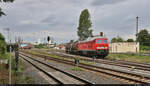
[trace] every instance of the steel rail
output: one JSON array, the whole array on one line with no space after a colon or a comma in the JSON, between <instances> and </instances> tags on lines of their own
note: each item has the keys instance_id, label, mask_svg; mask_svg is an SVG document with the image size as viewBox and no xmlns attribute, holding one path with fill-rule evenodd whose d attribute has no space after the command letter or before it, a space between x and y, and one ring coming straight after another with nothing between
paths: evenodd
<instances>
[{"instance_id":1,"label":"steel rail","mask_svg":"<svg viewBox=\"0 0 150 86\"><path fill-rule=\"evenodd\" d=\"M114 76L120 77L121 79L124 78L122 79L133 81L139 83L144 83L145 84L150 83L150 81L145 80L147 79L150 80L150 78L148 77L141 78L143 77L140 75L128 73L123 71L119 71L117 70L111 69L100 67L89 65L81 63L80 63L79 67L83 68L97 72L103 73ZM47 59L52 60L63 63L67 64L74 65L72 61L64 60L56 58L52 58L54 57L50 58L50 56L36 55L35 56L43 57L43 58L47 57ZM34 55L33 53L32 55ZM128 77L129 76L131 77ZM137 78L134 78L135 77Z\"/></svg>"},{"instance_id":2,"label":"steel rail","mask_svg":"<svg viewBox=\"0 0 150 86\"><path fill-rule=\"evenodd\" d=\"M37 66L30 61L26 59L22 56L19 55L19 56L29 63L37 69L41 71L48 76L54 80L56 81L54 82L57 82L58 84L62 84L64 83L60 81L51 75L41 68Z\"/></svg>"},{"instance_id":3,"label":"steel rail","mask_svg":"<svg viewBox=\"0 0 150 86\"><path fill-rule=\"evenodd\" d=\"M92 85L95 84L85 79L81 78L78 77L70 73L64 71L52 66L45 63L41 61L34 59L31 57L27 55L20 53L18 53L25 56L29 58L42 64L55 70L59 71L63 73L76 79L83 82L84 83L90 85ZM56 81L58 81L62 84L64 84L64 83L58 80ZM54 77L53 76L53 78L54 78Z\"/></svg>"},{"instance_id":4,"label":"steel rail","mask_svg":"<svg viewBox=\"0 0 150 86\"><path fill-rule=\"evenodd\" d=\"M94 60L94 61L98 63L100 63L112 65L123 67L131 68L134 67L134 69L138 69L148 71L150 71L150 64L145 64L136 62L132 62L119 60L114 60L116 61L111 60L97 59ZM91 58L80 57L78 56L80 59L80 60L84 60L88 61L93 62L93 59ZM64 58L73 58L71 57L76 58L72 56L73 57L66 55L60 55L59 53L59 56L63 56ZM58 55L58 54L57 53L57 55ZM66 56L67 56L68 57L66 57Z\"/></svg>"}]
</instances>

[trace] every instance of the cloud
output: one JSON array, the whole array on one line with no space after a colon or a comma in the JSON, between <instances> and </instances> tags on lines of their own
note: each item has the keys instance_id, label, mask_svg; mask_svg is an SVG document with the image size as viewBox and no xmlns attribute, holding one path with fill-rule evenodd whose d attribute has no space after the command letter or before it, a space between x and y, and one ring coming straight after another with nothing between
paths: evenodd
<instances>
[{"instance_id":1,"label":"cloud","mask_svg":"<svg viewBox=\"0 0 150 86\"><path fill-rule=\"evenodd\" d=\"M149 31L150 12L146 9L150 8L150 1L148 0L96 0L15 0L15 2L10 4L3 4L1 5L3 9L7 15L0 18L0 28L5 28L9 27L11 30L11 32L16 32L13 34L21 33L20 35L27 41L36 41L40 38L42 39L51 33L50 35L53 37L56 42L67 42L72 39L77 39L77 33L76 33L78 25L79 17L82 10L86 8L88 9L91 15L92 24L92 28L94 31L94 35L100 34L98 33L100 32L104 32L109 39L118 35L124 38L125 39L130 38L134 38L136 29L135 24L136 20L136 16L139 16L139 31L143 28L147 28ZM37 33L34 36L33 33ZM1 32L4 34L6 33ZM12 39L14 39L13 36Z\"/></svg>"},{"instance_id":2,"label":"cloud","mask_svg":"<svg viewBox=\"0 0 150 86\"><path fill-rule=\"evenodd\" d=\"M104 5L113 4L125 1L126 0L92 0L94 1L90 4L93 6L100 6Z\"/></svg>"}]
</instances>

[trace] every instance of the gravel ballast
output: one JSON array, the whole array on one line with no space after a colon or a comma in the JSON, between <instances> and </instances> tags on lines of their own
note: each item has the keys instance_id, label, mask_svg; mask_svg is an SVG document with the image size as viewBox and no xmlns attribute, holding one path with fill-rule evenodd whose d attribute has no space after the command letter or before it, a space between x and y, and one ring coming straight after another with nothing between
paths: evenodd
<instances>
[{"instance_id":1,"label":"gravel ballast","mask_svg":"<svg viewBox=\"0 0 150 86\"><path fill-rule=\"evenodd\" d=\"M93 72L89 71L87 71L83 69L80 71L75 71L71 69L75 67L74 66L66 65L68 64L59 63L55 61L47 60L45 62L45 59L37 57L38 56L34 56L34 58L35 58L44 62L44 63L48 63L48 64L58 68L60 69L71 73L85 79L93 83L98 84L122 84L124 83L118 80L115 80L109 77L105 77Z\"/></svg>"}]
</instances>

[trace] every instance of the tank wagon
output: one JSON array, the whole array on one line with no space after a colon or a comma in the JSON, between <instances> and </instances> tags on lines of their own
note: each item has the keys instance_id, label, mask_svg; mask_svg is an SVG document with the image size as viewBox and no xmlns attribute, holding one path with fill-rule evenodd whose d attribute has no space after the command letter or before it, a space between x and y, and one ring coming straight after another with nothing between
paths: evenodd
<instances>
[{"instance_id":1,"label":"tank wagon","mask_svg":"<svg viewBox=\"0 0 150 86\"><path fill-rule=\"evenodd\" d=\"M109 53L109 48L108 39L102 35L104 34L102 33L99 34L101 35L90 37L83 41L78 41L66 44L66 53L70 53L75 54L88 56L92 57L94 56L98 58L102 58L106 57Z\"/></svg>"}]
</instances>

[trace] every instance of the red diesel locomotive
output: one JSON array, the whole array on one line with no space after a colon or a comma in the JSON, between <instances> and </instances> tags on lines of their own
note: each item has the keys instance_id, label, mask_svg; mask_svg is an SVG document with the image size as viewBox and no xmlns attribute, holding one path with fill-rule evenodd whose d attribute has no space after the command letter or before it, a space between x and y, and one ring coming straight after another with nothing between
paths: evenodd
<instances>
[{"instance_id":1,"label":"red diesel locomotive","mask_svg":"<svg viewBox=\"0 0 150 86\"><path fill-rule=\"evenodd\" d=\"M92 57L94 56L98 58L103 58L109 54L109 47L108 40L105 36L104 38L103 35L98 36L90 37L83 41L77 41L72 43L68 43L66 46L66 51L67 53L80 54L78 55L92 56Z\"/></svg>"}]
</instances>

